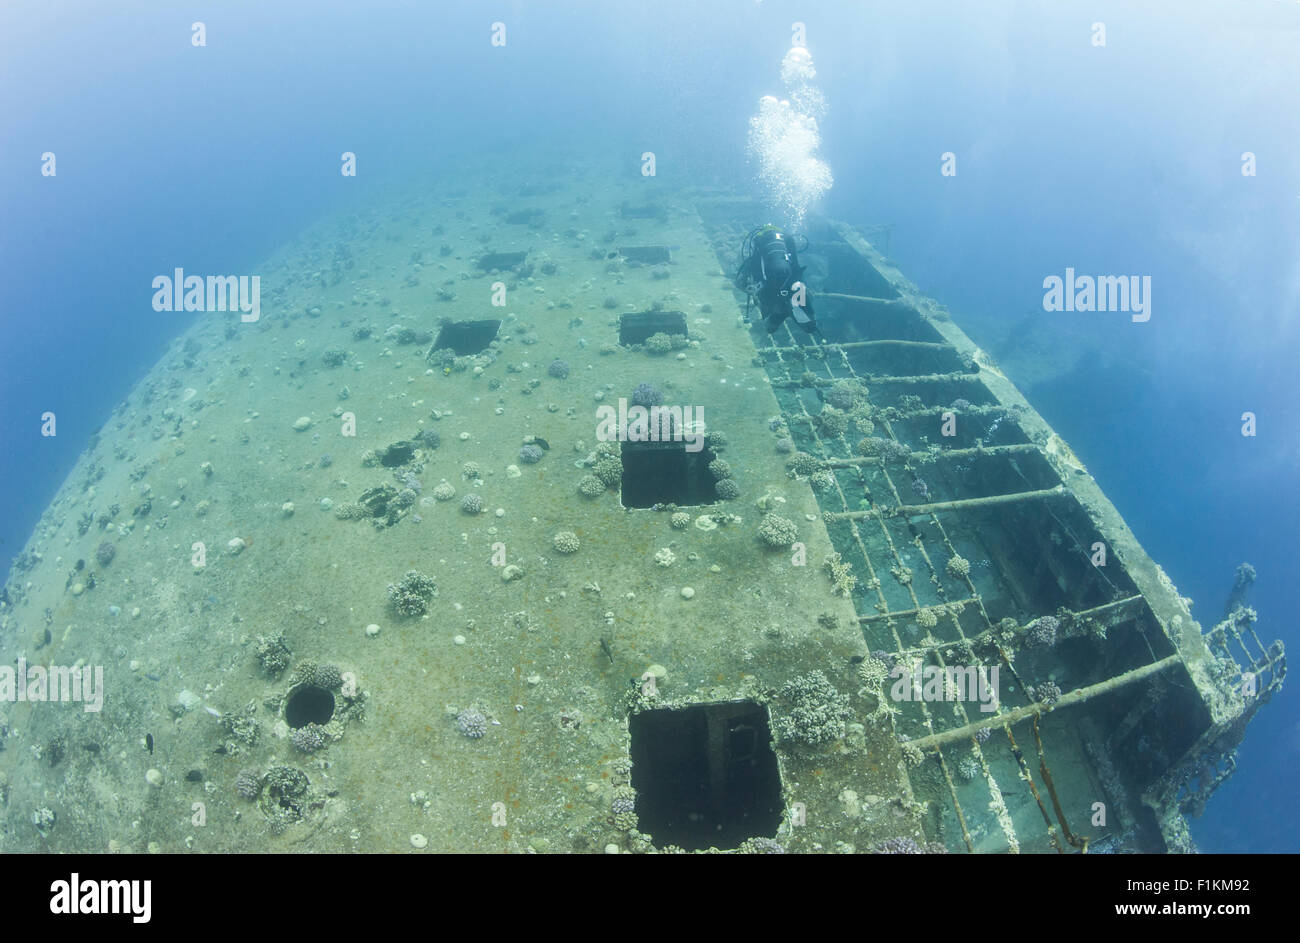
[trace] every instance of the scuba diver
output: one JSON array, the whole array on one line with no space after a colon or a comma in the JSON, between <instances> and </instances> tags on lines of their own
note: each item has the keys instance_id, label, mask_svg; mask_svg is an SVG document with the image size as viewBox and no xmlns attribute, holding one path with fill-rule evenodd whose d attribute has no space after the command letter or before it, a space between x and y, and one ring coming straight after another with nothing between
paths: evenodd
<instances>
[{"instance_id":1,"label":"scuba diver","mask_svg":"<svg viewBox=\"0 0 1300 943\"><path fill-rule=\"evenodd\" d=\"M769 334L775 332L786 319L791 316L807 333L820 335L806 285L801 281L804 270L799 263L797 251L792 241L774 225L769 223L750 232L742 244L742 261L733 282L736 288L747 295L745 321L749 324L749 307L756 301Z\"/></svg>"}]
</instances>

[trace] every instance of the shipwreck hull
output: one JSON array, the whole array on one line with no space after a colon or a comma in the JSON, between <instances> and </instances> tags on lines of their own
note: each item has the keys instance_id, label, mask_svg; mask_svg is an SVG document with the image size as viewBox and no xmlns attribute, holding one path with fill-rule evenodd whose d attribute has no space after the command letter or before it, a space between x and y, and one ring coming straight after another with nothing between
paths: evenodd
<instances>
[{"instance_id":1,"label":"shipwreck hull","mask_svg":"<svg viewBox=\"0 0 1300 943\"><path fill-rule=\"evenodd\" d=\"M745 325L729 276L742 233L761 218L758 206L715 193L658 193L571 181L605 178L592 168L545 189L575 223L550 237L493 219L516 200L485 167L483 181L444 196L423 194L316 228L266 263L262 320L201 317L109 419L43 517L0 598L0 649L7 664L104 666L105 706L0 703L0 846L6 851L857 851L919 849L969 852L1190 849L1185 822L1223 778L1250 716L1282 683L1281 645L1263 646L1245 609L1205 633L1077 458L939 305L921 295L859 232L839 222L814 225L816 303L825 343ZM703 409L708 451L613 443L618 469L598 450L597 409L628 398L650 383L672 404ZM960 700L894 700L890 668L997 667L998 709ZM824 407L847 383L861 394L856 431ZM439 221L454 212L468 248L445 244ZM499 282L511 292L508 306L489 305ZM737 482L730 499L713 479Z\"/></svg>"},{"instance_id":2,"label":"shipwreck hull","mask_svg":"<svg viewBox=\"0 0 1300 943\"><path fill-rule=\"evenodd\" d=\"M1234 766L1234 752L1249 720L1282 684L1286 662L1281 642L1265 645L1254 630L1255 613L1241 607L1204 633L1164 572L1152 561L1082 463L982 350L952 321L946 308L921 294L872 244L850 225L824 220L808 236L827 263L818 304L821 342L786 324L771 338L754 335L800 449L818 457L836 479L819 497L835 550L871 579L855 588L854 601L869 649L939 667L976 660L1002 669L1001 705L995 715L952 704L902 703L895 723L909 757L909 778L918 797L934 800L942 833L952 851L1063 851L1088 847L1156 852L1193 850L1184 815L1197 813ZM818 434L819 395L843 379L864 381L875 404L896 407L876 416L886 438L901 445L905 461L860 456L849 437ZM699 204L721 258L761 213L759 207L717 198ZM1055 643L1039 647L1029 638L1035 618L1057 619ZM916 615L929 608L938 617L919 645ZM962 575L944 567L954 556L981 563ZM1046 680L1057 687L1045 699L1025 695ZM890 574L910 570L906 585Z\"/></svg>"}]
</instances>

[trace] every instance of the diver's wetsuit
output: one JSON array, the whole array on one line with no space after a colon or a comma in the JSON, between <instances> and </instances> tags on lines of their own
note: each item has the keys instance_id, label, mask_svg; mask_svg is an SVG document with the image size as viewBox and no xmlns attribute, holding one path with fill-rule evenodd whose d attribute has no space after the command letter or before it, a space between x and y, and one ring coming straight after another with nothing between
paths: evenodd
<instances>
[{"instance_id":1,"label":"diver's wetsuit","mask_svg":"<svg viewBox=\"0 0 1300 943\"><path fill-rule=\"evenodd\" d=\"M767 229L754 236L750 255L742 263L736 279L736 287L755 296L768 333L776 331L787 317L794 316L796 322L808 333L818 333L814 314L806 286L801 283L803 268L799 263L796 249L786 236L774 229ZM792 303L796 292L796 286L803 286L803 304L800 308Z\"/></svg>"}]
</instances>

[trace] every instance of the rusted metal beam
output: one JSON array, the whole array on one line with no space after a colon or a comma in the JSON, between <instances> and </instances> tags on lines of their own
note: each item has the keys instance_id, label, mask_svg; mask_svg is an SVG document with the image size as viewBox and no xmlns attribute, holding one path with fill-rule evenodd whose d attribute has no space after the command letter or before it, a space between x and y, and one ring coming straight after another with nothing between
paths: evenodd
<instances>
[{"instance_id":1,"label":"rusted metal beam","mask_svg":"<svg viewBox=\"0 0 1300 943\"><path fill-rule=\"evenodd\" d=\"M830 299L904 307L912 307L900 298L885 298L855 295L856 294L826 292L820 292L815 295L820 299Z\"/></svg>"},{"instance_id":2,"label":"rusted metal beam","mask_svg":"<svg viewBox=\"0 0 1300 943\"><path fill-rule=\"evenodd\" d=\"M910 745L923 751L937 749L972 737L981 729L1015 724L1051 711L1078 704L1136 682L1144 680L1181 662L1180 655L1173 654L1157 661L1134 669L1104 681L1063 694L1052 706L1036 703L993 715L957 728L910 741Z\"/></svg>"},{"instance_id":3,"label":"rusted metal beam","mask_svg":"<svg viewBox=\"0 0 1300 943\"><path fill-rule=\"evenodd\" d=\"M893 516L919 514L931 514L946 511L961 511L1050 498L1068 494L1067 490L1062 484L1052 488L972 499L966 499L917 505L901 505L895 508L882 508L879 512ZM826 521L858 520L873 517L877 510L863 511L825 512L823 516Z\"/></svg>"},{"instance_id":4,"label":"rusted metal beam","mask_svg":"<svg viewBox=\"0 0 1300 943\"><path fill-rule=\"evenodd\" d=\"M831 351L859 349L875 347L903 347L919 349L953 351L952 345L946 343L936 342L913 341L900 339L882 339L878 340L841 342L820 345L822 349ZM792 353L796 351L805 351L810 348L804 346L784 347L774 347L759 348L760 353L765 352Z\"/></svg>"},{"instance_id":5,"label":"rusted metal beam","mask_svg":"<svg viewBox=\"0 0 1300 943\"><path fill-rule=\"evenodd\" d=\"M1020 454L1040 451L1039 447L1031 443L1018 443L1009 445L962 449L946 450L935 452L910 452L910 460L927 460L933 458L953 459L1008 454ZM823 466L829 468L844 468L862 465L879 464L879 458L872 456L823 459Z\"/></svg>"}]
</instances>

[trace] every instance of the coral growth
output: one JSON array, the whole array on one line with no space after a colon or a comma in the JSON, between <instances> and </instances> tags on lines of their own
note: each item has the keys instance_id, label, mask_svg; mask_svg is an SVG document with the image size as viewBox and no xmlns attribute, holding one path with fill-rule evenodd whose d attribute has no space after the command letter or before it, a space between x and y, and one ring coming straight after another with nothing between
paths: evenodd
<instances>
[{"instance_id":1,"label":"coral growth","mask_svg":"<svg viewBox=\"0 0 1300 943\"><path fill-rule=\"evenodd\" d=\"M957 764L957 772L962 781L969 782L980 776L981 769L977 760L971 756L965 756L960 759Z\"/></svg>"},{"instance_id":2,"label":"coral growth","mask_svg":"<svg viewBox=\"0 0 1300 943\"><path fill-rule=\"evenodd\" d=\"M611 801L610 809L615 827L622 831L630 831L638 826L638 821L635 811L636 792L631 786L623 785L615 788Z\"/></svg>"},{"instance_id":3,"label":"coral growth","mask_svg":"<svg viewBox=\"0 0 1300 943\"><path fill-rule=\"evenodd\" d=\"M293 680L295 684L307 684L333 691L342 685L342 672L337 666L332 664L318 665L313 662L305 661L299 663L294 673Z\"/></svg>"},{"instance_id":4,"label":"coral growth","mask_svg":"<svg viewBox=\"0 0 1300 943\"><path fill-rule=\"evenodd\" d=\"M1048 680L1037 685L1032 688L1031 696L1037 701L1049 707L1056 704L1059 700L1062 694L1060 687L1054 681Z\"/></svg>"},{"instance_id":5,"label":"coral growth","mask_svg":"<svg viewBox=\"0 0 1300 943\"><path fill-rule=\"evenodd\" d=\"M788 548L794 543L798 535L796 526L793 521L775 514L769 513L764 515L758 528L758 536L766 546L777 548Z\"/></svg>"},{"instance_id":6,"label":"coral growth","mask_svg":"<svg viewBox=\"0 0 1300 943\"><path fill-rule=\"evenodd\" d=\"M616 487L621 485L623 469L621 458L611 455L605 455L597 460L593 468L594 476L607 487Z\"/></svg>"},{"instance_id":7,"label":"coral growth","mask_svg":"<svg viewBox=\"0 0 1300 943\"><path fill-rule=\"evenodd\" d=\"M791 707L777 718L775 728L780 738L811 745L833 742L843 737L846 719L850 716L848 699L833 686L820 670L786 681L779 694L791 702Z\"/></svg>"},{"instance_id":8,"label":"coral growth","mask_svg":"<svg viewBox=\"0 0 1300 943\"><path fill-rule=\"evenodd\" d=\"M760 836L747 839L736 849L743 854L787 854L786 847L774 839Z\"/></svg>"},{"instance_id":9,"label":"coral growth","mask_svg":"<svg viewBox=\"0 0 1300 943\"><path fill-rule=\"evenodd\" d=\"M875 854L924 854L923 850L913 839L903 836L899 836L883 840L875 845L871 851Z\"/></svg>"},{"instance_id":10,"label":"coral growth","mask_svg":"<svg viewBox=\"0 0 1300 943\"><path fill-rule=\"evenodd\" d=\"M488 723L484 713L472 707L460 710L456 716L456 725L459 732L466 737L472 739L482 738L487 732Z\"/></svg>"},{"instance_id":11,"label":"coral growth","mask_svg":"<svg viewBox=\"0 0 1300 943\"><path fill-rule=\"evenodd\" d=\"M260 807L270 821L272 833L279 834L291 825L301 820L307 812L308 806L310 781L302 771L289 766L274 766L269 769L265 779L266 786Z\"/></svg>"},{"instance_id":12,"label":"coral growth","mask_svg":"<svg viewBox=\"0 0 1300 943\"><path fill-rule=\"evenodd\" d=\"M664 396L659 388L647 382L642 382L633 390L632 397L633 404L649 408L657 405L661 405L664 401Z\"/></svg>"},{"instance_id":13,"label":"coral growth","mask_svg":"<svg viewBox=\"0 0 1300 943\"><path fill-rule=\"evenodd\" d=\"M577 489L580 494L586 497L593 498L602 495L606 490L606 484L599 478L593 475L586 475L579 481Z\"/></svg>"},{"instance_id":14,"label":"coral growth","mask_svg":"<svg viewBox=\"0 0 1300 943\"><path fill-rule=\"evenodd\" d=\"M863 684L872 689L879 689L890 675L890 668L884 661L873 656L868 656L858 665L858 675Z\"/></svg>"},{"instance_id":15,"label":"coral growth","mask_svg":"<svg viewBox=\"0 0 1300 943\"><path fill-rule=\"evenodd\" d=\"M840 410L847 412L867 402L867 391L861 382L855 379L842 379L837 381L823 394L824 402Z\"/></svg>"},{"instance_id":16,"label":"coral growth","mask_svg":"<svg viewBox=\"0 0 1300 943\"><path fill-rule=\"evenodd\" d=\"M857 577L853 574L851 564L843 560L839 553L834 553L826 557L824 565L830 576L834 591L841 596L849 597L857 583Z\"/></svg>"},{"instance_id":17,"label":"coral growth","mask_svg":"<svg viewBox=\"0 0 1300 943\"><path fill-rule=\"evenodd\" d=\"M255 650L263 670L269 678L277 678L283 673L289 662L291 653L281 632L277 632L270 636L257 636L255 643Z\"/></svg>"},{"instance_id":18,"label":"coral growth","mask_svg":"<svg viewBox=\"0 0 1300 943\"><path fill-rule=\"evenodd\" d=\"M310 754L322 749L326 744L326 739L323 728L319 724L310 723L293 731L290 738L293 746L301 752Z\"/></svg>"},{"instance_id":19,"label":"coral growth","mask_svg":"<svg viewBox=\"0 0 1300 943\"><path fill-rule=\"evenodd\" d=\"M397 584L389 584L387 590L391 603L398 614L407 617L419 617L427 612L429 602L436 594L436 584L433 579L415 570L409 570Z\"/></svg>"},{"instance_id":20,"label":"coral growth","mask_svg":"<svg viewBox=\"0 0 1300 943\"><path fill-rule=\"evenodd\" d=\"M243 769L237 775L235 781L235 790L243 798L250 801L256 800L261 791L262 785L262 778L259 771L251 769Z\"/></svg>"},{"instance_id":21,"label":"coral growth","mask_svg":"<svg viewBox=\"0 0 1300 943\"><path fill-rule=\"evenodd\" d=\"M855 447L858 454L865 456L880 456L885 462L894 463L905 463L911 457L911 450L905 445L895 440L872 436L868 436L859 441Z\"/></svg>"},{"instance_id":22,"label":"coral growth","mask_svg":"<svg viewBox=\"0 0 1300 943\"><path fill-rule=\"evenodd\" d=\"M827 403L815 418L815 422L819 433L822 437L833 438L844 435L848 429L849 418L846 413Z\"/></svg>"},{"instance_id":23,"label":"coral growth","mask_svg":"<svg viewBox=\"0 0 1300 943\"><path fill-rule=\"evenodd\" d=\"M1027 640L1034 645L1044 647L1049 647L1055 644L1060 623L1055 616L1043 616L1027 624L1025 628Z\"/></svg>"},{"instance_id":24,"label":"coral growth","mask_svg":"<svg viewBox=\"0 0 1300 943\"><path fill-rule=\"evenodd\" d=\"M802 476L808 476L821 469L822 463L814 457L806 453L798 452L793 455L787 466L794 474Z\"/></svg>"}]
</instances>

